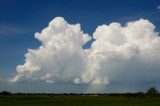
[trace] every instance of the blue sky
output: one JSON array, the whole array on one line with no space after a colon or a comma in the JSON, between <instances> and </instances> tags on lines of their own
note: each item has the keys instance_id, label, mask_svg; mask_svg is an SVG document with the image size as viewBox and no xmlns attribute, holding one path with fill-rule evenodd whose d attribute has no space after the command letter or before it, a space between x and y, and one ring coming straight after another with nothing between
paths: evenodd
<instances>
[{"instance_id":1,"label":"blue sky","mask_svg":"<svg viewBox=\"0 0 160 106\"><path fill-rule=\"evenodd\" d=\"M48 25L49 22L54 18L58 16L64 17L65 20L72 24L80 23L83 31L92 35L92 34L98 26L104 24L108 24L112 22L118 22L124 25L129 21L133 21L142 18L147 19L153 23L156 27L156 31L160 32L160 9L157 8L160 6L160 0L37 0L1 0L0 3L0 61L0 76L4 77L12 75L16 70L16 65L24 63L24 55L27 51L28 48L37 48L40 44L40 42L34 38L34 33L39 32ZM86 45L87 47L90 45Z\"/></svg>"}]
</instances>

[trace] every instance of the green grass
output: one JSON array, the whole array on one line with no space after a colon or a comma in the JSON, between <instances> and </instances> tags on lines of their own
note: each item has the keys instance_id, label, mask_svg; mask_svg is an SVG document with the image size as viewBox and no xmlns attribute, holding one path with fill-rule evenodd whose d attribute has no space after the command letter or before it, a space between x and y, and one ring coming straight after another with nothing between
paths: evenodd
<instances>
[{"instance_id":1,"label":"green grass","mask_svg":"<svg viewBox=\"0 0 160 106\"><path fill-rule=\"evenodd\" d=\"M137 97L133 97L129 98L127 97L120 97L102 96L0 96L0 106L160 106L160 97L142 97L144 98Z\"/></svg>"}]
</instances>

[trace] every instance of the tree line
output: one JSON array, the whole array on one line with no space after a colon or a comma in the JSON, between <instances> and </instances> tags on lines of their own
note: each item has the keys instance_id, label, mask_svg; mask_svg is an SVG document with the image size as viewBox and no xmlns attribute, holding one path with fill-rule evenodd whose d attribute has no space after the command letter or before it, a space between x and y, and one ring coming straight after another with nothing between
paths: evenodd
<instances>
[{"instance_id":1,"label":"tree line","mask_svg":"<svg viewBox=\"0 0 160 106\"><path fill-rule=\"evenodd\" d=\"M0 95L8 96L11 95L41 95L56 96L68 96L66 95L71 96L121 96L134 97L138 97L153 96L160 96L160 94L158 90L154 87L152 87L148 89L147 92L143 92L131 93L12 93L8 91L4 91L0 92Z\"/></svg>"}]
</instances>

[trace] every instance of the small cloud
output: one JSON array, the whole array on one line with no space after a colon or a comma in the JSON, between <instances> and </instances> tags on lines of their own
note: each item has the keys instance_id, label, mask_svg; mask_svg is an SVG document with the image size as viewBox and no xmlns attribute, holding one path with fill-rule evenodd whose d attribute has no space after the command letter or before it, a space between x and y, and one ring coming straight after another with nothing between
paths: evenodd
<instances>
[{"instance_id":1,"label":"small cloud","mask_svg":"<svg viewBox=\"0 0 160 106\"><path fill-rule=\"evenodd\" d=\"M160 5L156 7L158 8L156 9L160 10Z\"/></svg>"}]
</instances>

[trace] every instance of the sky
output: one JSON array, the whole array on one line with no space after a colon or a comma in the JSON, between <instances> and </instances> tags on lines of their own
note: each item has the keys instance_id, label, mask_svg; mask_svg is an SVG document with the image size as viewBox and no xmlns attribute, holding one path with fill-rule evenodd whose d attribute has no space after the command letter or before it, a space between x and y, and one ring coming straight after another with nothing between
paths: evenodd
<instances>
[{"instance_id":1,"label":"sky","mask_svg":"<svg viewBox=\"0 0 160 106\"><path fill-rule=\"evenodd\" d=\"M146 89L151 86L155 86L160 89L159 83L160 79L158 75L160 75L160 57L159 59L160 45L159 35L160 29L160 0L82 0L41 0L37 1L29 0L1 0L0 3L0 77L0 90L8 90L14 92L133 92Z\"/></svg>"}]
</instances>

